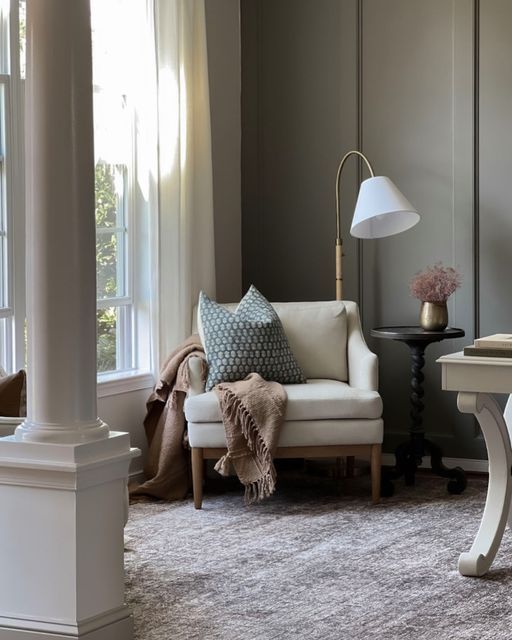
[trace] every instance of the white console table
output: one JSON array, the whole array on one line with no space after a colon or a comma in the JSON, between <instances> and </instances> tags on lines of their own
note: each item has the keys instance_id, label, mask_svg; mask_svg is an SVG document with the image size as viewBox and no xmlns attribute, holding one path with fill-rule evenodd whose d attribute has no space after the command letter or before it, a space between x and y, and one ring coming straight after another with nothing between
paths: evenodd
<instances>
[{"instance_id":1,"label":"white console table","mask_svg":"<svg viewBox=\"0 0 512 640\"><path fill-rule=\"evenodd\" d=\"M463 413L472 413L480 424L487 447L489 466L489 481L487 497L482 520L476 537L470 550L460 555L458 565L461 574L467 576L481 576L487 572L494 559L500 544L507 521L512 526L509 514L512 494L512 452L511 448L512 428L512 404L510 395L504 413L492 394L497 393L512 394L512 358L490 358L465 356L461 352L443 356L437 360L442 366L442 390L458 391L457 407Z\"/></svg>"}]
</instances>

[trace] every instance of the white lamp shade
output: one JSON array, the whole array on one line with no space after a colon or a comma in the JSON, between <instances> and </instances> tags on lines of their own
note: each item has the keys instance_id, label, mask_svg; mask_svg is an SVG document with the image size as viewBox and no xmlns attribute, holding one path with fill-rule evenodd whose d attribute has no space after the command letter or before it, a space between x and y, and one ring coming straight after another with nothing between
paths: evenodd
<instances>
[{"instance_id":1,"label":"white lamp shade","mask_svg":"<svg viewBox=\"0 0 512 640\"><path fill-rule=\"evenodd\" d=\"M419 221L420 217L414 208L389 178L382 176L376 176L362 182L354 213L351 229L352 236L365 239L378 238L393 235L411 228Z\"/></svg>"}]
</instances>

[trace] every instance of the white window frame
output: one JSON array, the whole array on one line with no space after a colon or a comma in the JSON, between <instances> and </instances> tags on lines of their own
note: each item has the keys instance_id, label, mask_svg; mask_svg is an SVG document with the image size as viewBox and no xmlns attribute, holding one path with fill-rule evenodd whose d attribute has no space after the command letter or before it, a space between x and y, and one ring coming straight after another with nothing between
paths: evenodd
<instances>
[{"instance_id":1,"label":"white window frame","mask_svg":"<svg viewBox=\"0 0 512 640\"><path fill-rule=\"evenodd\" d=\"M129 118L131 125L131 152L127 168L125 224L128 230L125 257L126 271L124 296L98 300L98 308L116 306L120 311L118 315L116 354L118 358L117 371L98 373L98 397L152 387L155 381L154 375L156 354L154 331L155 326L154 317L156 305L154 275L157 269L157 209L158 203L154 190L140 186L150 184L154 178L145 158L140 163L138 144L146 144L146 135L141 136L141 122L149 116L144 106L140 111L139 96L128 95ZM151 15L146 25L147 33L155 33ZM152 11L152 3L148 2L145 7Z\"/></svg>"},{"instance_id":2,"label":"white window frame","mask_svg":"<svg viewBox=\"0 0 512 640\"><path fill-rule=\"evenodd\" d=\"M24 118L23 81L20 77L19 28L19 0L10 0L8 16L2 12L0 28L0 50L1 66L4 73L0 74L0 84L3 88L2 105L4 112L4 121L2 125L1 141L3 160L1 196L5 214L5 230L7 234L7 254L4 258L3 266L7 273L5 279L5 304L0 310L2 343L6 349L2 356L2 365L8 370L14 371L26 367L25 338L25 318L26 314L25 291L25 231L24 138Z\"/></svg>"},{"instance_id":3,"label":"white window frame","mask_svg":"<svg viewBox=\"0 0 512 640\"><path fill-rule=\"evenodd\" d=\"M0 318L12 317L13 312L11 300L12 294L12 249L11 218L12 200L10 191L8 187L10 170L10 151L7 133L10 129L10 80L9 75L0 73L0 259L2 270L0 280Z\"/></svg>"},{"instance_id":4,"label":"white window frame","mask_svg":"<svg viewBox=\"0 0 512 640\"><path fill-rule=\"evenodd\" d=\"M5 126L3 130L5 146L3 196L5 200L5 219L8 255L6 259L7 267L6 286L7 306L3 307L0 302L0 339L5 338L4 344L8 345L8 351L0 356L0 365L3 361L7 369L14 370L26 367L26 322L25 249L24 116L24 80L20 76L19 17L19 0L7 0L10 14L2 13L0 17L0 62L10 57L10 69L6 64L0 71L8 72L0 75L0 85L4 87L5 99ZM151 331L154 327L151 317L153 303L151 277L156 256L149 245L140 247L135 241L143 224L154 225L155 214L149 210L155 204L144 201L137 193L136 179L138 167L134 148L128 186L129 199L127 203L128 227L127 259L129 263L126 296L115 300L116 305L122 302L126 309L130 308L131 338L128 349L123 352L123 370L98 374L98 396L102 397L151 387L154 383L153 366L154 361ZM153 238L155 229L143 227L144 236ZM125 333L130 329L125 318L123 325ZM98 306L106 306L109 302L102 299ZM135 367L127 366L133 363Z\"/></svg>"},{"instance_id":5,"label":"white window frame","mask_svg":"<svg viewBox=\"0 0 512 640\"><path fill-rule=\"evenodd\" d=\"M131 374L138 369L137 364L137 349L134 340L136 321L136 305L133 295L133 266L135 262L133 258L134 248L133 236L134 200L133 195L134 182L133 178L134 170L134 152L126 169L126 180L121 204L123 208L122 221L124 226L108 227L96 227L96 235L124 234L124 241L117 245L118 250L116 261L118 279L122 281L123 294L110 297L97 297L97 310L112 308L117 308L116 335L116 369L111 371L98 372L98 381Z\"/></svg>"},{"instance_id":6,"label":"white window frame","mask_svg":"<svg viewBox=\"0 0 512 640\"><path fill-rule=\"evenodd\" d=\"M128 258L130 265L128 270L127 297L132 303L132 352L136 357L134 369L123 372L103 373L98 376L100 396L109 389L114 393L120 391L116 381L121 381L127 391L153 386L158 365L158 305L157 292L159 236L158 220L157 155L157 140L155 136L157 119L156 68L152 77L151 72L136 66L133 70L135 77L144 76L134 95L128 95L132 129L131 169L128 173ZM155 33L153 0L138 3L137 29L141 31L136 43L142 45L137 54L137 61L145 60L154 64L154 41ZM145 20L140 10L141 6L145 6ZM153 79L148 83L148 77Z\"/></svg>"},{"instance_id":7,"label":"white window frame","mask_svg":"<svg viewBox=\"0 0 512 640\"><path fill-rule=\"evenodd\" d=\"M0 338L2 346L2 366L9 372L15 369L15 352L13 339L14 331L13 276L14 272L13 257L14 252L12 228L13 224L13 217L12 208L13 200L11 191L12 173L10 166L11 150L8 133L11 129L10 118L10 78L8 74L0 74L0 259L1 263L0 286Z\"/></svg>"}]
</instances>

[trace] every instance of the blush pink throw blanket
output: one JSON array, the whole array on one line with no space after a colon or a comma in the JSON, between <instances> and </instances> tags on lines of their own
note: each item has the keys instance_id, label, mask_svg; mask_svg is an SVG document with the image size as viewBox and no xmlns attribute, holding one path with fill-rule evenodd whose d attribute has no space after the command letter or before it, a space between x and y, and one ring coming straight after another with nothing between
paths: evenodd
<instances>
[{"instance_id":1,"label":"blush pink throw blanket","mask_svg":"<svg viewBox=\"0 0 512 640\"><path fill-rule=\"evenodd\" d=\"M226 476L232 466L245 488L245 501L250 503L264 499L274 492L276 483L276 473L273 460L285 414L287 398L285 390L279 383L266 381L257 374L252 372L244 381L218 384L214 389L219 401L226 435L227 453L217 462L215 469ZM188 360L192 357L200 357L203 362L203 377L206 378L206 363L204 351L198 335L192 335L172 353L163 365L159 381L147 402L147 413L144 423L149 449L145 468L146 482L129 490L132 495L148 495L167 500L184 499L190 487L190 457L186 441L186 426L183 407L190 385Z\"/></svg>"},{"instance_id":2,"label":"blush pink throw blanket","mask_svg":"<svg viewBox=\"0 0 512 640\"><path fill-rule=\"evenodd\" d=\"M243 381L219 384L214 389L219 399L226 434L227 452L217 463L215 469L223 475L228 475L231 464L245 488L245 503L252 503L266 498L274 492L276 484L276 473L273 460L285 414L287 399L286 392L281 384L274 382L267 382L258 374L252 373Z\"/></svg>"}]
</instances>

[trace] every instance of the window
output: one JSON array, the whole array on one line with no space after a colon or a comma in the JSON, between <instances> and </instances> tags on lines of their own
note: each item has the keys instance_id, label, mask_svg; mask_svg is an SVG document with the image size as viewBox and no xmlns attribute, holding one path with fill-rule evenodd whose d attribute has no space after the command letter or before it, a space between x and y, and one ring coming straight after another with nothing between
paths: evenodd
<instances>
[{"instance_id":1,"label":"window","mask_svg":"<svg viewBox=\"0 0 512 640\"><path fill-rule=\"evenodd\" d=\"M97 339L98 372L106 372L131 369L133 365L131 343L133 307L130 288L129 265L129 249L127 193L127 165L114 165L98 161L95 168L96 192L96 227L97 231L96 248L97 270Z\"/></svg>"},{"instance_id":2,"label":"window","mask_svg":"<svg viewBox=\"0 0 512 640\"><path fill-rule=\"evenodd\" d=\"M95 155L96 209L98 371L100 380L115 375L126 375L138 371L150 371L152 367L151 348L151 268L153 252L150 245L153 205L147 185L150 179L151 136L146 133L157 113L145 83L149 65L154 63L154 58L149 57L152 45L151 4L144 0L91 0ZM116 28L119 16L123 16L123 29Z\"/></svg>"},{"instance_id":3,"label":"window","mask_svg":"<svg viewBox=\"0 0 512 640\"><path fill-rule=\"evenodd\" d=\"M22 116L22 82L20 76L20 34L24 24L24 15L25 3L17 0L0 0L0 365L8 371L25 365L24 237L24 183L19 168L23 166L23 137ZM18 250L16 243L21 244L21 255Z\"/></svg>"},{"instance_id":4,"label":"window","mask_svg":"<svg viewBox=\"0 0 512 640\"><path fill-rule=\"evenodd\" d=\"M131 83L121 70L125 69L130 58L129 34L124 30L112 30L116 16L130 14L130 3L125 0L93 0L91 6L93 53L94 115L95 145L97 290L97 357L99 373L130 370L136 367L133 345L133 331L136 320L132 291L132 272L133 260L131 240L131 219L132 215L131 188L133 184L134 158L136 151L133 135L133 110L130 103Z\"/></svg>"},{"instance_id":5,"label":"window","mask_svg":"<svg viewBox=\"0 0 512 640\"><path fill-rule=\"evenodd\" d=\"M152 213L148 187L150 176L147 159L145 119L155 115L141 106L147 103L147 92L139 85L146 80L140 72L142 59L147 65L151 42L151 22L148 12L151 4L144 0L91 0L91 19L93 47L93 88L95 151L97 286L97 356L99 380L130 376L151 371L151 294L152 254L150 245ZM25 0L0 0L0 365L9 371L26 366L24 259L25 226L23 168L23 90L25 71ZM117 27L122 15L123 29Z\"/></svg>"},{"instance_id":6,"label":"window","mask_svg":"<svg viewBox=\"0 0 512 640\"><path fill-rule=\"evenodd\" d=\"M9 86L9 78L8 74L1 74L0 79L0 316L1 320L0 329L0 342L2 346L3 360L2 364L5 368L10 369L12 355L8 347L11 343L13 315L13 310L11 302L11 296L10 277L11 273L10 264L11 251L10 232L10 220L8 220L6 167L7 163L6 142L6 96Z\"/></svg>"},{"instance_id":7,"label":"window","mask_svg":"<svg viewBox=\"0 0 512 640\"><path fill-rule=\"evenodd\" d=\"M100 378L139 370L151 371L151 304L150 287L152 253L149 242L152 213L148 184L151 174L147 161L151 154L151 136L147 135L148 121L157 116L145 84L149 65L155 61L147 56L151 48L151 21L147 13L152 5L145 0L91 0L93 59L96 209L98 368ZM123 29L116 28L119 16L123 16Z\"/></svg>"}]
</instances>

